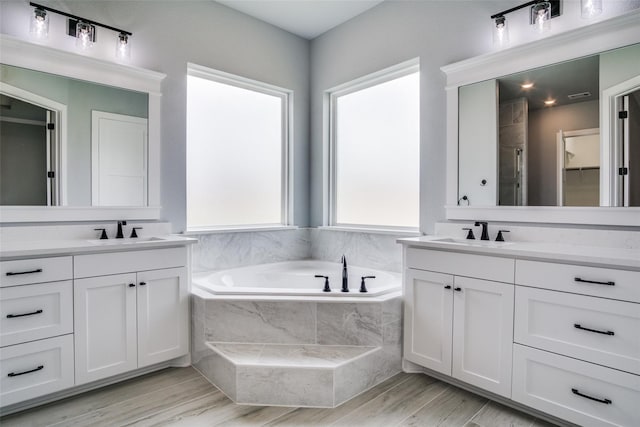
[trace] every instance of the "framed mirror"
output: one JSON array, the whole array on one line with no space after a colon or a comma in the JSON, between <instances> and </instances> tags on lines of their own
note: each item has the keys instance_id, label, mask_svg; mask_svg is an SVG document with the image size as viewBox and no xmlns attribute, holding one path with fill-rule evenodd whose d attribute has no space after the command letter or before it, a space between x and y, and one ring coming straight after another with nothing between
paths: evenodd
<instances>
[{"instance_id":1,"label":"framed mirror","mask_svg":"<svg viewBox=\"0 0 640 427\"><path fill-rule=\"evenodd\" d=\"M640 173L640 28L637 23L640 13L636 12L524 45L443 67L447 77L448 154L447 187L447 219L480 219L525 222L551 222L589 224L640 225L640 183L635 180Z\"/></svg>"},{"instance_id":2,"label":"framed mirror","mask_svg":"<svg viewBox=\"0 0 640 427\"><path fill-rule=\"evenodd\" d=\"M0 69L0 222L99 220L112 219L158 219L160 209L159 152L160 87L164 74L91 58L30 43L2 35L0 47L2 53Z\"/></svg>"}]
</instances>

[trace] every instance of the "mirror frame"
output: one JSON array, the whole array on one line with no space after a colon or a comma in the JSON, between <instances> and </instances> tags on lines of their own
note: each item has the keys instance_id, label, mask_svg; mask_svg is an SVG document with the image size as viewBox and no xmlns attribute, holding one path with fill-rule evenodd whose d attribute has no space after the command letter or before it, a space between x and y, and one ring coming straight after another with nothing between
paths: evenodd
<instances>
[{"instance_id":1,"label":"mirror frame","mask_svg":"<svg viewBox=\"0 0 640 427\"><path fill-rule=\"evenodd\" d=\"M640 8L623 15L542 39L496 52L490 53L448 65L440 68L446 75L447 152L446 203L445 207L447 220L486 220L510 222L636 226L640 226L640 207L564 207L530 206L458 206L458 90L461 86L583 57L634 44L640 43ZM612 130L609 124L608 101L601 99L600 116L602 136L610 139Z\"/></svg>"},{"instance_id":2,"label":"mirror frame","mask_svg":"<svg viewBox=\"0 0 640 427\"><path fill-rule=\"evenodd\" d=\"M161 165L160 152L160 132L161 84L166 75L162 73L103 60L53 48L49 46L36 44L0 33L0 63L95 83L141 92L148 94L148 206L133 207L125 206L0 206L0 223L123 220L160 220L160 169Z\"/></svg>"}]
</instances>

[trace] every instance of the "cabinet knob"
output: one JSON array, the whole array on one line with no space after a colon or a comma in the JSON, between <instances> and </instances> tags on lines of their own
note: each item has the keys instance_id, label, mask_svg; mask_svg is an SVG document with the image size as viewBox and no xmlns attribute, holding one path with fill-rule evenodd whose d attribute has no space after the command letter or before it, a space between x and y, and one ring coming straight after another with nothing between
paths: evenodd
<instances>
[{"instance_id":1,"label":"cabinet knob","mask_svg":"<svg viewBox=\"0 0 640 427\"><path fill-rule=\"evenodd\" d=\"M131 287L135 287L136 285L133 283L131 283L127 286Z\"/></svg>"},{"instance_id":2,"label":"cabinet knob","mask_svg":"<svg viewBox=\"0 0 640 427\"><path fill-rule=\"evenodd\" d=\"M144 286L148 283L144 282L140 282L139 284L140 286Z\"/></svg>"}]
</instances>

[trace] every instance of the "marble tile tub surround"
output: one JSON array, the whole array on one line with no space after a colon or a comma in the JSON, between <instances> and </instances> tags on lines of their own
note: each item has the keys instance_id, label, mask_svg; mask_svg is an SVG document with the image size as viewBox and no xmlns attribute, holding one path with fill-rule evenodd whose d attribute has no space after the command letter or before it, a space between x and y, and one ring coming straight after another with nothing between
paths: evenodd
<instances>
[{"instance_id":1,"label":"marble tile tub surround","mask_svg":"<svg viewBox=\"0 0 640 427\"><path fill-rule=\"evenodd\" d=\"M193 235L200 242L193 246L192 259L192 272L220 270L257 264L307 259L311 257L310 229L300 228L287 230L264 231L227 232Z\"/></svg>"},{"instance_id":2,"label":"marble tile tub surround","mask_svg":"<svg viewBox=\"0 0 640 427\"><path fill-rule=\"evenodd\" d=\"M294 260L313 259L334 262L339 262L342 255L347 255L348 264L400 273L402 257L401 245L396 243L397 236L390 234L380 234L339 230L307 228L289 230L233 232L193 235L200 241L193 248L192 268L194 272L219 270L250 265Z\"/></svg>"},{"instance_id":3,"label":"marble tile tub surround","mask_svg":"<svg viewBox=\"0 0 640 427\"><path fill-rule=\"evenodd\" d=\"M562 227L534 226L519 226L508 224L494 223L489 221L489 237L494 241L499 229L510 230L504 235L505 241L554 243L598 247L628 249L640 249L640 230L627 230ZM461 228L468 227L473 228L476 238L480 237L481 227L474 227L472 222L441 222L436 224L435 231L436 235L448 236L458 238L466 238L466 232Z\"/></svg>"},{"instance_id":4,"label":"marble tile tub surround","mask_svg":"<svg viewBox=\"0 0 640 427\"><path fill-rule=\"evenodd\" d=\"M402 299L399 294L385 301L356 303L348 302L315 302L224 300L208 298L206 293L196 289L192 295L192 358L194 366L235 400L253 404L272 404L332 407L377 384L401 371L402 319ZM302 366L297 355L302 352L309 358L309 349L320 353L340 348L340 346L352 346L353 350L366 349L369 355L352 363L334 367L334 372L326 371L327 367ZM324 397L305 401L293 396L275 396L276 400L269 400L267 391L242 396L239 390L252 390L260 384L273 384L274 380L286 389L301 386L306 390L325 389ZM230 349L255 350L252 363L241 358L233 362L212 349L212 345ZM321 375L310 384L308 380L310 374ZM277 350L276 355L266 353ZM299 378L307 378L303 384ZM261 361L269 362L264 367ZM244 362L248 367L240 367Z\"/></svg>"}]
</instances>

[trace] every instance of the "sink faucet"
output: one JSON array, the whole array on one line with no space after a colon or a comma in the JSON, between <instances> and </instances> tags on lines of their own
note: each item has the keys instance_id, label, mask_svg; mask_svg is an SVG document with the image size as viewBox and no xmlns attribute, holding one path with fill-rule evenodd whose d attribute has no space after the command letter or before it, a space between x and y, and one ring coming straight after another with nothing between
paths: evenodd
<instances>
[{"instance_id":1,"label":"sink faucet","mask_svg":"<svg viewBox=\"0 0 640 427\"><path fill-rule=\"evenodd\" d=\"M117 233L115 237L115 238L120 239L124 238L122 226L126 225L127 224L126 221L118 221L117 224Z\"/></svg>"},{"instance_id":2,"label":"sink faucet","mask_svg":"<svg viewBox=\"0 0 640 427\"><path fill-rule=\"evenodd\" d=\"M482 232L480 240L490 240L488 233L488 223L486 222L476 221L475 224L476 227L482 225Z\"/></svg>"},{"instance_id":3,"label":"sink faucet","mask_svg":"<svg viewBox=\"0 0 640 427\"><path fill-rule=\"evenodd\" d=\"M347 256L343 255L341 261L343 265L342 276L342 292L349 292L348 283L348 277L347 264L346 257Z\"/></svg>"}]
</instances>

